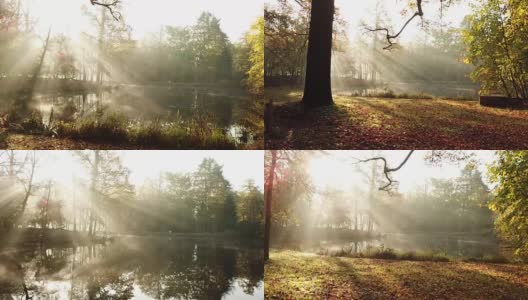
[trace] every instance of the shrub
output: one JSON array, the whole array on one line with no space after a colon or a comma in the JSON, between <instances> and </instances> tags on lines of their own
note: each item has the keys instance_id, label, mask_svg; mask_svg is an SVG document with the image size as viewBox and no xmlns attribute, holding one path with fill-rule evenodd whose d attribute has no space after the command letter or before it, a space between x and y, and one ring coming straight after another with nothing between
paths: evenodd
<instances>
[{"instance_id":1,"label":"shrub","mask_svg":"<svg viewBox=\"0 0 528 300\"><path fill-rule=\"evenodd\" d=\"M56 131L59 136L96 141L123 142L127 140L128 136L127 128L128 126L128 122L125 117L114 113L107 116L86 118L75 122L60 122L57 124Z\"/></svg>"},{"instance_id":2,"label":"shrub","mask_svg":"<svg viewBox=\"0 0 528 300\"><path fill-rule=\"evenodd\" d=\"M4 148L3 149L7 148L7 142L8 134L7 130L6 130L1 131L0 129L0 148Z\"/></svg>"}]
</instances>

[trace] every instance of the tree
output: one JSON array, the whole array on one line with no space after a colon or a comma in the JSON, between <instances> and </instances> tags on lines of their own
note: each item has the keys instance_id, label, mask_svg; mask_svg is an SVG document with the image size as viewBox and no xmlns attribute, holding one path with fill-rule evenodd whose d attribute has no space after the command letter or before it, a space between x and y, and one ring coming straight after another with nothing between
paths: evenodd
<instances>
[{"instance_id":1,"label":"tree","mask_svg":"<svg viewBox=\"0 0 528 300\"><path fill-rule=\"evenodd\" d=\"M306 75L303 99L303 104L309 107L332 105L333 101L331 85L331 69L332 41L333 25L335 9L334 4L334 0L313 0L312 4L308 42L307 58Z\"/></svg>"},{"instance_id":2,"label":"tree","mask_svg":"<svg viewBox=\"0 0 528 300\"><path fill-rule=\"evenodd\" d=\"M238 220L242 231L247 233L260 235L262 232L262 226L264 218L264 195L255 184L254 180L248 180L244 186L242 191L239 193L237 207Z\"/></svg>"},{"instance_id":3,"label":"tree","mask_svg":"<svg viewBox=\"0 0 528 300\"><path fill-rule=\"evenodd\" d=\"M12 225L21 225L24 214L26 211L28 200L33 194L35 187L34 179L38 161L37 156L35 151L27 152L23 155L21 157L17 151L7 150L0 153L0 158L4 157L7 158L5 162L0 161L0 170L2 170L8 181L13 185L20 184L23 188L22 194L17 193L17 197L21 196L20 200L16 201L11 206Z\"/></svg>"},{"instance_id":4,"label":"tree","mask_svg":"<svg viewBox=\"0 0 528 300\"><path fill-rule=\"evenodd\" d=\"M490 175L490 179L496 186L493 192L494 196L489 206L497 215L495 223L498 230L512 245L515 249L515 253L520 256L528 256L528 176L526 176L528 168L528 151L499 151L496 155L496 160L488 169Z\"/></svg>"},{"instance_id":5,"label":"tree","mask_svg":"<svg viewBox=\"0 0 528 300\"><path fill-rule=\"evenodd\" d=\"M194 197L195 215L197 231L212 232L224 231L224 207L225 201L231 191L230 183L224 177L222 167L213 159L207 158L202 161L197 170L193 173L192 178L193 193Z\"/></svg>"},{"instance_id":6,"label":"tree","mask_svg":"<svg viewBox=\"0 0 528 300\"><path fill-rule=\"evenodd\" d=\"M204 80L214 81L224 77L226 70L217 67L224 65L223 61L232 59L230 54L226 55L229 51L228 47L229 45L227 35L220 29L220 20L210 13L204 12L199 17L196 24L192 27L191 36L191 42L192 52L194 55L195 81Z\"/></svg>"},{"instance_id":7,"label":"tree","mask_svg":"<svg viewBox=\"0 0 528 300\"><path fill-rule=\"evenodd\" d=\"M134 192L134 187L129 181L130 170L124 166L118 154L112 151L105 151L96 150L92 151L80 151L76 154L90 172L89 199L89 217L88 232L90 236L95 236L98 226L105 226L110 227L111 225L122 224L129 216L129 202L133 200Z\"/></svg>"},{"instance_id":8,"label":"tree","mask_svg":"<svg viewBox=\"0 0 528 300\"><path fill-rule=\"evenodd\" d=\"M313 107L333 105L331 82L332 36L334 21L335 8L334 4L335 0L312 0L312 4L308 42L308 47L305 85L303 98L302 102L308 107ZM423 17L422 4L423 0L416 0L412 6L417 9L404 24L398 32L393 33L387 28L383 28L377 27L369 30L374 32L381 31L385 32L388 45L383 49L390 49L395 44L394 39L398 38L415 17ZM451 1L444 1L440 0L442 10L453 2ZM302 0L295 1L302 5Z\"/></svg>"},{"instance_id":9,"label":"tree","mask_svg":"<svg viewBox=\"0 0 528 300\"><path fill-rule=\"evenodd\" d=\"M474 7L475 12L466 18L467 28L463 31L464 41L467 47L466 62L477 66L471 75L474 80L482 83L482 93L496 93L497 91L510 97L528 99L528 46L526 42L528 38L528 31L526 27L526 19L528 19L528 5L527 1L507 0L490 0L482 2L479 7Z\"/></svg>"},{"instance_id":10,"label":"tree","mask_svg":"<svg viewBox=\"0 0 528 300\"><path fill-rule=\"evenodd\" d=\"M267 168L267 172L265 188L265 224L264 247L264 259L265 261L269 260L270 237L271 227L272 206L273 194L273 189L274 185L275 175L277 164L277 150L270 150L266 158L270 157L269 168Z\"/></svg>"},{"instance_id":11,"label":"tree","mask_svg":"<svg viewBox=\"0 0 528 300\"><path fill-rule=\"evenodd\" d=\"M247 72L248 77L247 82L249 89L253 92L257 94L262 94L264 91L264 18L260 17L252 26L250 31L246 35L246 41L250 48L249 59L251 66Z\"/></svg>"},{"instance_id":12,"label":"tree","mask_svg":"<svg viewBox=\"0 0 528 300\"><path fill-rule=\"evenodd\" d=\"M283 226L300 222L302 217L302 213L296 209L299 205L307 202L314 191L313 185L306 171L306 165L307 159L310 155L309 152L300 151L274 150L266 151L265 162L265 229L264 238L265 260L269 260L269 253L271 230L272 224L277 224Z\"/></svg>"},{"instance_id":13,"label":"tree","mask_svg":"<svg viewBox=\"0 0 528 300\"><path fill-rule=\"evenodd\" d=\"M192 191L191 178L188 174L177 174L167 173L165 176L167 183L167 189L166 193L167 199L166 203L162 204L159 209L155 209L157 213L153 215L158 215L164 222L166 219L174 231L192 231L194 227L194 207ZM157 194L159 198L161 195Z\"/></svg>"},{"instance_id":14,"label":"tree","mask_svg":"<svg viewBox=\"0 0 528 300\"><path fill-rule=\"evenodd\" d=\"M308 36L310 10L307 2L299 6L301 10L295 10L289 1L277 1L276 8L267 4L264 11L265 27L265 75L266 85L270 86L284 84L296 85L303 83L306 61L306 48Z\"/></svg>"}]
</instances>

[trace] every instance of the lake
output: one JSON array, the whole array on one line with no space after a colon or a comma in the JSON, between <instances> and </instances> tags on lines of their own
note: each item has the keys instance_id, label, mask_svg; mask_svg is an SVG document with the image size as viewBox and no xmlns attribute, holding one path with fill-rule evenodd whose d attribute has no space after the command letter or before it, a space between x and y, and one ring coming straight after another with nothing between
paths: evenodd
<instances>
[{"instance_id":1,"label":"lake","mask_svg":"<svg viewBox=\"0 0 528 300\"><path fill-rule=\"evenodd\" d=\"M150 86L120 85L108 90L96 93L78 94L38 94L34 96L32 106L42 112L44 123L49 122L50 113L53 107L54 119L61 119L72 120L90 116L99 111L122 114L132 121L154 121L169 122L195 121L201 124L208 124L224 130L227 136L231 137L240 144L252 143L256 134L263 134L256 131L250 120L263 119L255 105L256 99L252 98L246 91L238 88L214 87L196 87L184 85L164 86ZM13 102L13 96L3 96L5 103Z\"/></svg>"},{"instance_id":2,"label":"lake","mask_svg":"<svg viewBox=\"0 0 528 300\"><path fill-rule=\"evenodd\" d=\"M476 100L478 97L479 86L471 84L461 84L454 82L416 82L412 83L400 82L391 82L387 83L384 83L377 87L338 86L333 89L334 94L361 96L366 96L370 94L377 94L389 91L389 90L397 94L412 94L410 95L424 94L436 97L444 97L458 99L456 98L472 99Z\"/></svg>"},{"instance_id":3,"label":"lake","mask_svg":"<svg viewBox=\"0 0 528 300\"><path fill-rule=\"evenodd\" d=\"M71 248L41 246L30 249L15 249L5 250L0 256L0 299L23 299L26 286L29 296L35 299L222 299L228 300L255 299L263 299L264 293L263 278L264 274L262 249L244 246L239 243L215 240L172 238L121 237L106 245L96 245Z\"/></svg>"},{"instance_id":4,"label":"lake","mask_svg":"<svg viewBox=\"0 0 528 300\"><path fill-rule=\"evenodd\" d=\"M311 252L317 252L321 250L327 250L331 253L344 249L353 253L357 253L366 252L380 247L393 249L397 251L405 252L428 253L444 253L450 256L464 258L476 258L488 255L493 256L497 256L503 252L497 240L492 236L473 234L460 234L426 233L418 234L392 233L369 239L345 240L333 241L306 242L297 247L301 250Z\"/></svg>"}]
</instances>

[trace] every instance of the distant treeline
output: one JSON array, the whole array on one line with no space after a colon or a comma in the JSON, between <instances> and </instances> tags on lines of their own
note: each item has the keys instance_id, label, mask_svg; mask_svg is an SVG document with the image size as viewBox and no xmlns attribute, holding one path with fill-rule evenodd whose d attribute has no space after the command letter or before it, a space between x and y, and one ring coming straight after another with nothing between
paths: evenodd
<instances>
[{"instance_id":1,"label":"distant treeline","mask_svg":"<svg viewBox=\"0 0 528 300\"><path fill-rule=\"evenodd\" d=\"M72 79L95 82L101 84L108 81L130 83L169 82L210 82L231 81L242 84L255 93L262 93L264 55L263 51L264 27L263 19L259 18L240 41L231 42L220 26L220 20L210 13L204 11L193 26L177 27L168 26L160 28L159 33L147 35L143 40L132 39L133 28L126 23L126 15L122 15L118 22L105 7L86 7L84 13L91 22L94 34L83 32L78 40L61 34L55 34L51 28L48 37L39 37L35 31L33 19L39 17L19 12L20 0L9 0L0 2L0 77L35 77L60 79ZM122 10L122 3L117 3L113 9L117 13Z\"/></svg>"},{"instance_id":2,"label":"distant treeline","mask_svg":"<svg viewBox=\"0 0 528 300\"><path fill-rule=\"evenodd\" d=\"M431 27L427 33L428 37L417 40L410 44L401 46L391 51L382 50L386 42L384 35L368 33L352 37L347 36L344 24L351 20L341 20L341 16L337 14L334 30L333 53L333 84L341 87L354 85L365 86L375 82L409 82L422 81L426 82L449 81L457 81L465 84L470 83L469 75L473 67L461 62L465 49L461 32L458 28L443 28ZM266 32L265 52L266 56L265 75L266 84L273 86L281 85L300 86L304 83L305 70L310 7L309 3L301 8L293 1L281 1L274 5L268 5L265 10ZM384 13L382 8L376 10L376 15L379 20Z\"/></svg>"},{"instance_id":3,"label":"distant treeline","mask_svg":"<svg viewBox=\"0 0 528 300\"><path fill-rule=\"evenodd\" d=\"M55 181L52 177L44 182L35 182L35 172L46 172L38 164L45 154L29 152L2 151L0 155L0 190L4 191L1 197L2 205L0 212L0 234L5 234L17 228L65 229L84 233L91 237L108 233L210 233L237 232L242 236L258 239L263 233L263 193L252 181L248 181L241 190L235 191L224 177L222 167L214 159L204 159L194 172L182 174L166 173L137 187L129 182L130 171L122 162L119 155L111 151L80 151L75 154L91 178L86 179L76 178L71 185Z\"/></svg>"}]
</instances>

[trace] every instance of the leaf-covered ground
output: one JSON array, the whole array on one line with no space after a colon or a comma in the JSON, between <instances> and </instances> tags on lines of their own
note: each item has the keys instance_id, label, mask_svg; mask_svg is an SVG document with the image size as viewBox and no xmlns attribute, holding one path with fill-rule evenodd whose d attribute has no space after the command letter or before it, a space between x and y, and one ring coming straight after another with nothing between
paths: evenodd
<instances>
[{"instance_id":1,"label":"leaf-covered ground","mask_svg":"<svg viewBox=\"0 0 528 300\"><path fill-rule=\"evenodd\" d=\"M131 146L105 143L95 143L63 138L55 138L46 136L38 135L9 134L4 142L0 144L0 149L27 150L73 150L96 149L106 149L110 150L115 149L132 149Z\"/></svg>"},{"instance_id":2,"label":"leaf-covered ground","mask_svg":"<svg viewBox=\"0 0 528 300\"><path fill-rule=\"evenodd\" d=\"M160 147L156 145L151 145L148 147L122 143L111 143L103 142L101 143L78 140L66 138L56 138L47 136L39 135L13 134L8 134L6 139L4 140L0 136L0 149L25 150L78 150L91 149L114 150L120 150L124 149L129 150L141 150L160 149ZM259 142L244 147L243 150L260 150L263 146L263 142ZM0 131L0 135L5 134Z\"/></svg>"},{"instance_id":3,"label":"leaf-covered ground","mask_svg":"<svg viewBox=\"0 0 528 300\"><path fill-rule=\"evenodd\" d=\"M270 259L265 268L265 299L528 299L528 266L524 265L453 262L432 262L398 261L371 259L327 257L291 251L272 251Z\"/></svg>"},{"instance_id":4,"label":"leaf-covered ground","mask_svg":"<svg viewBox=\"0 0 528 300\"><path fill-rule=\"evenodd\" d=\"M286 94L282 96L273 96L274 101L283 102L274 107L272 121L272 134L266 135L266 149L524 149L528 148L528 110L491 108L480 106L478 101L414 99L390 99L338 96L333 97L337 105L317 109L312 111L305 111L298 101L299 97Z\"/></svg>"}]
</instances>

